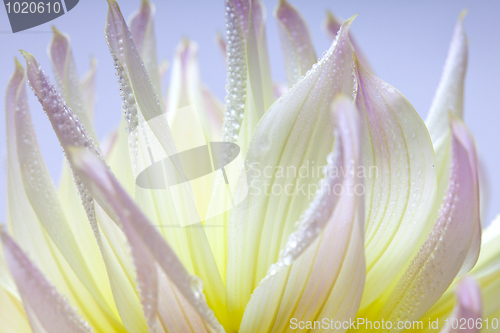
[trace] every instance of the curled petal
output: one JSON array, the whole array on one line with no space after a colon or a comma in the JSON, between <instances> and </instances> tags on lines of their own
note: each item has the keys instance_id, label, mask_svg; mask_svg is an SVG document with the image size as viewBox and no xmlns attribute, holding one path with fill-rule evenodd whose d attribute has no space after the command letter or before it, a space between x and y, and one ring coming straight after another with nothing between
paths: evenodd
<instances>
[{"instance_id":1,"label":"curled petal","mask_svg":"<svg viewBox=\"0 0 500 333\"><path fill-rule=\"evenodd\" d=\"M436 186L435 161L432 146L426 128L418 114L402 94L393 87L367 71L360 62L356 61L357 90L356 97L357 108L362 113L363 139L363 160L366 189L366 216L365 241L367 272L366 290L363 299L362 309L368 307L403 273L421 243L420 238L428 234L433 221L427 222L434 204Z\"/></svg>"},{"instance_id":2,"label":"curled petal","mask_svg":"<svg viewBox=\"0 0 500 333\"><path fill-rule=\"evenodd\" d=\"M116 1L110 0L106 30L106 36L115 64L121 89L125 92L122 97L127 120L129 148L123 145L124 140L120 136L122 152L127 149L132 162L132 171L136 174L157 161L176 155L179 150L174 140L174 136L167 121L167 117L158 103L158 96L152 86L149 77L130 32L126 24ZM211 305L225 302L224 286L206 239L205 231L200 227L186 228L180 227L200 221L191 184L186 182L173 189L169 188L154 191L137 187L131 191L141 207L155 225L161 225L163 235L177 252L190 271L197 274L207 285L205 291L208 301ZM115 214L114 210L107 206L107 201L101 201L104 209L111 214ZM193 69L192 54L188 54L191 58L188 64L191 73L196 73ZM199 82L190 78L189 82L196 86ZM224 306L212 306L224 312ZM190 44L187 51L193 51ZM202 91L196 91L200 96ZM171 98L174 103L177 98ZM176 229L168 227L175 225Z\"/></svg>"},{"instance_id":3,"label":"curled petal","mask_svg":"<svg viewBox=\"0 0 500 333\"><path fill-rule=\"evenodd\" d=\"M328 10L327 12L327 16L324 23L324 28L327 33L331 39L334 39L339 31L340 27L341 27L342 21L335 17L332 12ZM374 73L374 72L370 65L368 61L355 39L352 33L348 35L358 58L361 63L369 72Z\"/></svg>"},{"instance_id":4,"label":"curled petal","mask_svg":"<svg viewBox=\"0 0 500 333\"><path fill-rule=\"evenodd\" d=\"M474 231L479 221L479 213L478 190L476 166L472 164L476 153L473 146L469 145L471 139L463 124L457 119L452 119L452 161L450 174L449 187L435 224L419 252L387 300L387 305L382 313L381 317L393 322L411 320L421 317L441 296L449 286L464 264L473 243Z\"/></svg>"},{"instance_id":5,"label":"curled petal","mask_svg":"<svg viewBox=\"0 0 500 333\"><path fill-rule=\"evenodd\" d=\"M84 182L91 191L92 195L100 202L106 202L116 214L131 247L132 253L138 274L139 285L147 288L143 291L143 306L145 310L156 305L154 296L157 289L157 282L151 279L150 275L155 273L155 264L159 265L164 274L166 274L179 291L205 321L209 325L216 331L224 331L207 305L200 280L189 274L170 246L165 241L161 235L143 214L139 208L123 189L101 160L84 150L76 149L71 152L69 157ZM147 320L152 320L152 313L146 312Z\"/></svg>"},{"instance_id":6,"label":"curled petal","mask_svg":"<svg viewBox=\"0 0 500 333\"><path fill-rule=\"evenodd\" d=\"M482 331L477 323L477 319L482 319L482 306L481 291L479 286L475 280L469 277L464 277L457 287L456 293L457 303L451 316L449 317L446 325L441 332L444 333L460 333L458 332L473 333ZM460 328L460 323L464 321L469 324L472 319L473 325L466 325L466 329Z\"/></svg>"},{"instance_id":7,"label":"curled petal","mask_svg":"<svg viewBox=\"0 0 500 333\"><path fill-rule=\"evenodd\" d=\"M245 0L226 0L227 54L227 83L226 108L222 133L224 141L235 142L241 137L239 144L244 153L249 140L258 121L273 102L274 98L267 51L267 43L265 33L265 13L262 3L258 0L253 1Z\"/></svg>"},{"instance_id":8,"label":"curled petal","mask_svg":"<svg viewBox=\"0 0 500 333\"><path fill-rule=\"evenodd\" d=\"M276 263L271 266L267 274L253 293L244 314L239 332L284 331L290 327L291 319L312 321L327 317L334 321L344 321L354 318L360 303L364 285L363 206L363 196L355 194L355 189L363 186L362 181L354 172L360 164L361 152L360 148L361 136L358 116L352 103L348 98L340 97L334 103L338 128L334 153L329 156L325 176L320 185L320 190L299 222L298 229L289 236L285 246ZM348 171L339 177L337 170ZM335 190L339 188L343 189L339 195Z\"/></svg>"},{"instance_id":9,"label":"curled petal","mask_svg":"<svg viewBox=\"0 0 500 333\"><path fill-rule=\"evenodd\" d=\"M158 66L156 50L156 41L154 31L154 22L155 6L149 0L142 0L140 8L131 16L130 23L130 31L132 34L133 38L148 74L150 78L158 96L161 96L160 72Z\"/></svg>"},{"instance_id":10,"label":"curled petal","mask_svg":"<svg viewBox=\"0 0 500 333\"><path fill-rule=\"evenodd\" d=\"M280 0L278 6L275 11L275 17L277 18L281 42L284 55L285 66L288 84L289 87L293 86L309 70L316 61L316 56L308 28L303 18L297 10L285 0Z\"/></svg>"},{"instance_id":11,"label":"curled petal","mask_svg":"<svg viewBox=\"0 0 500 333\"><path fill-rule=\"evenodd\" d=\"M30 115L27 109L19 109L15 116L15 128L17 139L17 154L23 182L24 189L32 207L47 233L78 277L92 295L104 309L109 308L105 296L112 296L107 284L99 284L96 280L106 279L106 273L91 229L88 223L81 225L74 225L67 219L56 190L41 154ZM53 104L53 101L49 101L45 95L43 100L48 104ZM60 113L56 113L56 119L60 120L62 117L58 118ZM48 106L46 110L52 110L52 106ZM66 111L62 108L59 112ZM114 310L110 309L110 313Z\"/></svg>"},{"instance_id":12,"label":"curled petal","mask_svg":"<svg viewBox=\"0 0 500 333\"><path fill-rule=\"evenodd\" d=\"M463 111L463 98L464 82L468 58L468 42L463 25L463 20L467 11L463 11L460 16L455 28L445 64L440 81L429 112L426 122L434 146L437 147L438 145L449 132L449 112L462 119Z\"/></svg>"},{"instance_id":13,"label":"curled petal","mask_svg":"<svg viewBox=\"0 0 500 333\"><path fill-rule=\"evenodd\" d=\"M0 237L2 242L7 263L11 273L15 281L20 294L32 328L36 332L40 330L48 332L93 332L92 328L85 322L71 305L67 301L50 283L30 260L9 235L0 227Z\"/></svg>"},{"instance_id":14,"label":"curled petal","mask_svg":"<svg viewBox=\"0 0 500 333\"><path fill-rule=\"evenodd\" d=\"M164 112L161 107L158 96L149 76L133 38L131 32L126 24L116 0L108 0L108 16L106 28L106 39L111 50L125 70L132 86L136 100L146 120L147 121L163 114ZM168 127L162 131L169 133Z\"/></svg>"},{"instance_id":15,"label":"curled petal","mask_svg":"<svg viewBox=\"0 0 500 333\"><path fill-rule=\"evenodd\" d=\"M47 76L30 53L23 52L27 62L27 74L30 85L42 105L65 152L68 157L70 147L77 147L84 149L104 163L104 159L99 147L95 146L92 140L79 120L57 92ZM103 258L111 286L113 297L122 300L113 304L117 304L118 311L126 328L139 331L146 326L141 313L133 310L137 306L134 302L137 297L125 273L115 257L114 253L109 249L107 237L101 237L101 231L95 209L94 200L89 191L74 171L74 167L69 160L79 196ZM103 207L116 222L117 218L109 207ZM75 251L69 251L65 255L76 255Z\"/></svg>"},{"instance_id":16,"label":"curled petal","mask_svg":"<svg viewBox=\"0 0 500 333\"><path fill-rule=\"evenodd\" d=\"M71 49L69 36L61 32L53 26L53 37L48 49L49 53L57 80L59 86L66 102L73 112L79 119L94 140L97 141L97 138L92 121L91 113L87 107L87 101L85 98L81 83L77 72L75 63Z\"/></svg>"},{"instance_id":17,"label":"curled petal","mask_svg":"<svg viewBox=\"0 0 500 333\"><path fill-rule=\"evenodd\" d=\"M471 278L478 283L481 292L483 325L487 319L489 323L495 318L499 318L500 312L500 306L498 302L500 298L500 216L496 216L498 217L483 230L480 255L475 266L465 278ZM459 284L464 278L456 278L454 282L443 295L423 317L430 321L444 323L446 319L452 314L455 301L455 294ZM492 332L493 330L490 324L489 330L483 326L483 332Z\"/></svg>"},{"instance_id":18,"label":"curled petal","mask_svg":"<svg viewBox=\"0 0 500 333\"><path fill-rule=\"evenodd\" d=\"M79 119L68 106L56 90L48 77L37 62L34 56L26 52L21 51L26 60L27 68L27 75L29 84L42 106L49 119L62 147L66 153L69 146L85 147L90 151L101 159L103 159L103 155L90 136ZM82 202L95 235L100 244L100 236L97 229L97 224L92 199L85 187L79 181L78 176L75 179Z\"/></svg>"},{"instance_id":19,"label":"curled petal","mask_svg":"<svg viewBox=\"0 0 500 333\"><path fill-rule=\"evenodd\" d=\"M232 210L229 216L227 278L228 307L234 318L241 317L252 292L260 280L265 276L270 265L277 261L279 252L283 247L297 220L312 199L321 175L319 168L324 162L333 144L332 121L330 106L335 94L342 93L350 95L352 91L352 59L353 52L347 39L347 33L353 18L344 23L341 33L331 47L308 75L278 100L266 113L260 121L254 133L245 157L245 167L248 187L252 189L243 202ZM307 169L311 171L305 176L298 175L298 170ZM272 194L272 187L282 190ZM241 195L237 190L235 197Z\"/></svg>"},{"instance_id":20,"label":"curled petal","mask_svg":"<svg viewBox=\"0 0 500 333\"><path fill-rule=\"evenodd\" d=\"M440 81L433 100L426 120L426 124L434 147L436 158L436 168L438 179L438 187L437 194L438 198L443 197L448 186L450 158L451 137L450 126L450 114L462 119L463 109L463 99L464 83L467 66L468 56L468 42L463 25L463 21L466 11L463 11L460 16L456 24L449 48L447 57ZM438 204L433 214L437 215Z\"/></svg>"},{"instance_id":21,"label":"curled petal","mask_svg":"<svg viewBox=\"0 0 500 333\"><path fill-rule=\"evenodd\" d=\"M5 258L3 248L4 247L0 246L0 307L2 310L0 313L0 326L8 332L31 332L30 326L23 307L20 296L14 281L9 271Z\"/></svg>"},{"instance_id":22,"label":"curled petal","mask_svg":"<svg viewBox=\"0 0 500 333\"><path fill-rule=\"evenodd\" d=\"M203 128L203 132L209 141L213 141L220 140L220 135L223 110L221 103L212 94L207 88L203 87L200 77L198 62L198 47L196 43L185 39L178 45L173 63L168 96L168 104L167 109L172 113L177 112L178 109L188 106L193 106L199 117ZM176 146L180 149L178 140Z\"/></svg>"},{"instance_id":23,"label":"curled petal","mask_svg":"<svg viewBox=\"0 0 500 333\"><path fill-rule=\"evenodd\" d=\"M160 144L168 156L172 156L177 153L177 149L173 137L158 96L149 77L131 33L126 23L116 0L108 0L108 15L106 27L106 40L111 51L121 88L126 86L126 92L122 97L127 117L130 105L133 110L136 102L140 110L144 119L148 124L157 140ZM137 126L138 120L137 115L133 115L130 119L126 119L131 123L131 131ZM130 137L133 141L131 155L131 159L135 159L135 153L137 138ZM194 203L190 202L186 210L190 210L185 214L190 214ZM189 189L183 188L187 199L190 196ZM132 162L132 168L134 168L134 162Z\"/></svg>"},{"instance_id":24,"label":"curled petal","mask_svg":"<svg viewBox=\"0 0 500 333\"><path fill-rule=\"evenodd\" d=\"M490 323L493 318L499 318L500 312L500 307L498 303L500 296L500 216L497 216L495 220L484 230L484 235L481 246L481 251L477 263L469 274L479 283L482 293L483 307L483 320L489 318Z\"/></svg>"},{"instance_id":25,"label":"curled petal","mask_svg":"<svg viewBox=\"0 0 500 333\"><path fill-rule=\"evenodd\" d=\"M96 71L98 62L95 57L91 57L91 63L90 68L81 79L82 92L89 116L92 120L94 114L95 102L95 89L96 91L95 81Z\"/></svg>"},{"instance_id":26,"label":"curled petal","mask_svg":"<svg viewBox=\"0 0 500 333\"><path fill-rule=\"evenodd\" d=\"M44 274L56 286L59 291L67 296L70 303L74 305L87 304L82 314L96 329L106 330L115 328L119 329L119 319L113 315L113 305L110 295L106 291L108 285L100 281L108 281L101 265L100 256L87 221L83 224L78 223L68 224L61 211L57 196L40 154L30 117L25 86L23 67L16 60L16 71L9 83L6 101L8 154L8 166L9 222L16 241ZM93 268L90 272L88 266ZM80 251L83 245L84 251Z\"/></svg>"}]
</instances>

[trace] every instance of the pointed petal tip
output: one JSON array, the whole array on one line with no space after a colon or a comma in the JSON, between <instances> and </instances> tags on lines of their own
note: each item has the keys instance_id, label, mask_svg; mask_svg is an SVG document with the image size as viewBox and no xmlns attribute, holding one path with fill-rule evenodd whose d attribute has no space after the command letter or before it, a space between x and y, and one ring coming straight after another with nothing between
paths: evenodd
<instances>
[{"instance_id":1,"label":"pointed petal tip","mask_svg":"<svg viewBox=\"0 0 500 333\"><path fill-rule=\"evenodd\" d=\"M98 61L96 57L94 55L90 55L90 63L91 67L96 67L98 65Z\"/></svg>"},{"instance_id":2,"label":"pointed petal tip","mask_svg":"<svg viewBox=\"0 0 500 333\"><path fill-rule=\"evenodd\" d=\"M115 0L106 0L108 4L108 11L112 11L116 13L117 12L121 13L121 11L118 2Z\"/></svg>"},{"instance_id":3,"label":"pointed petal tip","mask_svg":"<svg viewBox=\"0 0 500 333\"><path fill-rule=\"evenodd\" d=\"M332 36L336 33L342 24L342 21L337 17L336 17L330 9L326 9L326 16L323 22L323 28L326 32Z\"/></svg>"},{"instance_id":4,"label":"pointed petal tip","mask_svg":"<svg viewBox=\"0 0 500 333\"><path fill-rule=\"evenodd\" d=\"M54 35L61 34L61 31L57 29L58 28L54 25L52 25L51 28Z\"/></svg>"},{"instance_id":5,"label":"pointed petal tip","mask_svg":"<svg viewBox=\"0 0 500 333\"><path fill-rule=\"evenodd\" d=\"M357 13L355 14L349 18L350 19L345 20L343 24L351 24L354 20L359 14L360 13Z\"/></svg>"},{"instance_id":6,"label":"pointed petal tip","mask_svg":"<svg viewBox=\"0 0 500 333\"><path fill-rule=\"evenodd\" d=\"M38 67L38 63L34 55L21 49L19 49L19 50L25 59L28 73L31 69L37 69Z\"/></svg>"},{"instance_id":7,"label":"pointed petal tip","mask_svg":"<svg viewBox=\"0 0 500 333\"><path fill-rule=\"evenodd\" d=\"M28 58L33 58L34 60L34 56L30 53L21 49L19 49L19 50L25 59L28 60Z\"/></svg>"},{"instance_id":8,"label":"pointed petal tip","mask_svg":"<svg viewBox=\"0 0 500 333\"><path fill-rule=\"evenodd\" d=\"M354 20L358 15L359 14L354 14L354 15L344 21L343 22L339 29L340 29L339 36L343 34L348 34L350 26Z\"/></svg>"},{"instance_id":9,"label":"pointed petal tip","mask_svg":"<svg viewBox=\"0 0 500 333\"><path fill-rule=\"evenodd\" d=\"M333 25L337 25L341 28L345 26L349 26L359 14L360 13L357 13L342 22L329 10L327 10L327 16L325 20L325 26L329 31L328 27L333 24Z\"/></svg>"},{"instance_id":10,"label":"pointed petal tip","mask_svg":"<svg viewBox=\"0 0 500 333\"><path fill-rule=\"evenodd\" d=\"M20 71L21 72L24 74L24 67L22 65L19 61L17 57L14 57L15 69L16 72Z\"/></svg>"},{"instance_id":11,"label":"pointed petal tip","mask_svg":"<svg viewBox=\"0 0 500 333\"><path fill-rule=\"evenodd\" d=\"M338 19L329 8L328 10L327 8L326 13L326 19L325 21L327 24L332 23L339 23L339 21Z\"/></svg>"},{"instance_id":12,"label":"pointed petal tip","mask_svg":"<svg viewBox=\"0 0 500 333\"><path fill-rule=\"evenodd\" d=\"M54 40L61 39L65 40L69 40L69 35L68 35L60 30L54 25L51 26L53 34L52 42L54 42Z\"/></svg>"},{"instance_id":13,"label":"pointed petal tip","mask_svg":"<svg viewBox=\"0 0 500 333\"><path fill-rule=\"evenodd\" d=\"M467 38L464 25L464 22L463 22L468 12L468 10L469 9L465 8L460 12L455 28L456 32L457 31L464 36L462 37L465 38L467 44Z\"/></svg>"},{"instance_id":14,"label":"pointed petal tip","mask_svg":"<svg viewBox=\"0 0 500 333\"><path fill-rule=\"evenodd\" d=\"M274 12L275 15L275 17L279 10L285 9L285 7L292 7L290 3L286 0L279 0Z\"/></svg>"},{"instance_id":15,"label":"pointed petal tip","mask_svg":"<svg viewBox=\"0 0 500 333\"><path fill-rule=\"evenodd\" d=\"M458 20L460 24L463 24L463 21L468 12L468 8L464 8L461 12L459 16L459 20Z\"/></svg>"}]
</instances>

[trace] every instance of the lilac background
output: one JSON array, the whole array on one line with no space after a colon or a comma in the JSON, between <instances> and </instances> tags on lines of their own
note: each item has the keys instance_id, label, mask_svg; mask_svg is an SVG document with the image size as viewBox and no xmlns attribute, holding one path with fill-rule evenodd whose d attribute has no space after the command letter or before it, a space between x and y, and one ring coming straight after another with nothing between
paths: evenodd
<instances>
[{"instance_id":1,"label":"lilac background","mask_svg":"<svg viewBox=\"0 0 500 333\"><path fill-rule=\"evenodd\" d=\"M469 61L465 97L465 120L475 136L481 159L486 166L489 192L488 209L485 225L500 211L500 156L499 152L500 106L495 101L499 94L500 60L500 2L492 0L472 1L449 0L427 1L319 1L291 0L308 22L317 54L321 54L329 45L329 40L322 31L325 9L330 8L338 17L347 18L356 13L360 14L353 23L352 30L378 76L400 90L409 100L421 116L425 118L441 73L455 22L461 10L468 7L465 25L470 41ZM72 11L55 20L22 33L11 34L5 9L0 8L0 104L3 110L6 84L14 68L13 57L20 57L19 48L33 53L46 71L52 74L46 50L51 37L50 28L52 24L70 35L79 73L83 74L88 68L90 55L95 55L99 62L97 77L97 103L95 117L97 134L102 138L118 125L121 114L121 104L111 59L104 37L107 3L103 0L82 0ZM224 7L222 1L192 0L156 1L157 13L155 24L159 58L171 61L175 47L184 36L199 42L199 57L202 79L221 100L224 96L225 64L214 40L215 33L224 31ZM52 176L57 183L62 164L62 154L60 146L50 124L33 95L29 90L31 111L42 152ZM268 14L267 33L273 80L285 82L285 77L276 23L272 15L277 2L264 0ZM6 221L6 161L5 116L0 116L0 221ZM140 5L140 0L128 1L120 2L123 14L127 17Z\"/></svg>"}]
</instances>

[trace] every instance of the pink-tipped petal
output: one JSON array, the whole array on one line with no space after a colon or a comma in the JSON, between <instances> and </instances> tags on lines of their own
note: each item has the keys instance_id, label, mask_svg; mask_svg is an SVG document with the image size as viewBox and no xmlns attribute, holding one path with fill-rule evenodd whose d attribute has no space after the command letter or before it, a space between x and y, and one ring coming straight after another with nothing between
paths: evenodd
<instances>
[{"instance_id":1,"label":"pink-tipped petal","mask_svg":"<svg viewBox=\"0 0 500 333\"><path fill-rule=\"evenodd\" d=\"M439 84L430 108L426 121L433 144L436 148L439 144L449 132L449 112L462 119L463 114L463 99L464 83L468 59L468 42L463 25L463 20L467 11L463 11L460 16L456 24Z\"/></svg>"},{"instance_id":2,"label":"pink-tipped petal","mask_svg":"<svg viewBox=\"0 0 500 333\"><path fill-rule=\"evenodd\" d=\"M22 173L24 188L32 206L44 228L62 254L73 271L102 310L108 313L110 319L115 319L115 304L108 301L112 294L108 284L99 284L96 280L106 276L106 266L102 266L101 256L102 244L92 197L74 172L73 176L76 188L91 227L76 223L72 225L67 218L51 179L42 159L28 112L24 111L16 114L16 130L18 145L18 157ZM27 70L30 86L41 103L66 154L70 148L75 146L87 150L97 158L104 160L100 150L93 142L80 121L65 103L32 55L23 52L27 62Z\"/></svg>"},{"instance_id":3,"label":"pink-tipped petal","mask_svg":"<svg viewBox=\"0 0 500 333\"><path fill-rule=\"evenodd\" d=\"M119 184L104 163L87 151L80 149L74 149L69 157L82 179L98 202L105 203L113 210L121 224L131 248L140 286L146 287L141 293L143 297L143 306L147 320L152 320L153 316L152 309L156 310L156 293L157 287L156 282L148 275L156 273L155 264L157 264L206 323L216 331L223 331L212 311L207 305L200 280L189 274L172 249L135 203ZM139 271L139 267L145 271Z\"/></svg>"},{"instance_id":4,"label":"pink-tipped petal","mask_svg":"<svg viewBox=\"0 0 500 333\"><path fill-rule=\"evenodd\" d=\"M347 33L354 17L344 23L341 34L311 72L277 101L266 113L260 121L253 135L245 157L246 176L252 189L241 204L233 208L229 217L227 279L226 285L229 312L236 318L241 317L256 283L266 276L269 266L276 262L279 254L300 215L307 207L314 195L314 191L321 176L321 172L309 172L307 176L299 175L297 170L316 168L325 164L326 157L332 148L333 141L331 103L336 94L343 93L350 96L353 87L352 72L353 51L347 39ZM282 190L271 193L271 186ZM284 170L283 175L278 176L280 170Z\"/></svg>"},{"instance_id":5,"label":"pink-tipped petal","mask_svg":"<svg viewBox=\"0 0 500 333\"><path fill-rule=\"evenodd\" d=\"M0 227L0 236L3 246L6 260L11 273L15 281L31 324L34 331L59 332L77 333L82 332L93 332L92 328L88 325L68 302L43 275L9 235Z\"/></svg>"},{"instance_id":6,"label":"pink-tipped petal","mask_svg":"<svg viewBox=\"0 0 500 333\"><path fill-rule=\"evenodd\" d=\"M110 294L109 286L96 284L96 276L106 276L105 268L102 264L99 252L88 224L75 226L67 218L54 185L44 161L39 147L28 108L18 109L15 115L15 125L17 148L17 154L23 182L23 187L33 209L48 235L54 243L82 283L104 310L109 307L103 295ZM59 97L47 98L51 93L44 94L43 90L50 90L49 85L42 85L43 104L47 105L46 112L56 121L55 128L60 128L65 126L62 122L64 112L71 113L69 109L62 108L53 113L54 109L52 105L56 103L64 103ZM65 129L59 133L69 131Z\"/></svg>"},{"instance_id":7,"label":"pink-tipped petal","mask_svg":"<svg viewBox=\"0 0 500 333\"><path fill-rule=\"evenodd\" d=\"M288 86L290 87L300 80L313 65L317 61L309 30L304 20L298 11L285 0L280 0L274 14L278 22L281 43L284 55L284 59Z\"/></svg>"},{"instance_id":8,"label":"pink-tipped petal","mask_svg":"<svg viewBox=\"0 0 500 333\"><path fill-rule=\"evenodd\" d=\"M426 124L433 144L436 156L436 168L438 176L438 197L444 196L448 185L450 157L450 114L462 119L463 113L463 96L465 77L468 59L468 43L466 34L463 25L463 21L466 11L462 11L456 24L439 84L434 97L426 120Z\"/></svg>"},{"instance_id":9,"label":"pink-tipped petal","mask_svg":"<svg viewBox=\"0 0 500 333\"><path fill-rule=\"evenodd\" d=\"M458 284L465 278L473 278L479 286L482 295L482 318L483 328L482 332L496 332L495 328L487 324L499 318L500 312L500 305L498 302L500 295L500 214L486 227L482 233L481 250L477 263L467 276L463 278L456 278L454 283L422 318L429 318L434 322L437 318L441 323L452 314L455 301L454 291L457 291Z\"/></svg>"},{"instance_id":10,"label":"pink-tipped petal","mask_svg":"<svg viewBox=\"0 0 500 333\"><path fill-rule=\"evenodd\" d=\"M474 147L468 143L473 141L460 123L452 123L452 158L449 185L446 196L442 205L437 219L425 242L421 247L419 252L387 300L385 310L381 313L382 317L393 322L401 320L414 320L420 318L437 301L450 285L465 263L473 243L476 227L479 222L479 206L478 197L477 166L473 164L476 153Z\"/></svg>"},{"instance_id":11,"label":"pink-tipped petal","mask_svg":"<svg viewBox=\"0 0 500 333\"><path fill-rule=\"evenodd\" d=\"M70 146L86 147L97 155L101 155L99 148L95 146L93 140L85 129L83 124L64 100L57 91L49 78L42 69L36 60L34 56L26 52L21 51L26 60L27 68L27 75L29 84L42 106L44 110L49 118L63 148Z\"/></svg>"},{"instance_id":12,"label":"pink-tipped petal","mask_svg":"<svg viewBox=\"0 0 500 333\"><path fill-rule=\"evenodd\" d=\"M98 140L93 126L91 114L87 108L87 104L83 92L82 85L78 76L75 63L71 49L69 36L61 32L53 26L53 37L48 49L50 57L60 90L67 105L72 108L73 113L77 116L93 139Z\"/></svg>"},{"instance_id":13,"label":"pink-tipped petal","mask_svg":"<svg viewBox=\"0 0 500 333\"><path fill-rule=\"evenodd\" d=\"M198 44L185 38L177 47L172 67L170 83L168 94L168 108L171 117L183 107L193 106L197 114L207 140L212 141L220 140L220 133L222 124L223 112L223 106L208 89L204 87L201 81L198 62ZM180 142L178 141L178 147Z\"/></svg>"},{"instance_id":14,"label":"pink-tipped petal","mask_svg":"<svg viewBox=\"0 0 500 333\"><path fill-rule=\"evenodd\" d=\"M71 146L84 147L103 161L103 157L99 147L95 146L93 140L85 129L83 125L58 93L48 77L37 62L33 55L23 51L21 51L26 60L27 68L27 75L29 84L42 106L49 119L62 147L67 154L67 149ZM77 176L75 176L75 180L84 208L90 222L98 243L100 243L100 236L97 227L97 223L92 199L86 188L82 185Z\"/></svg>"},{"instance_id":15,"label":"pink-tipped petal","mask_svg":"<svg viewBox=\"0 0 500 333\"><path fill-rule=\"evenodd\" d=\"M247 144L258 121L274 101L267 49L267 43L265 33L265 14L264 9L260 1L238 0L225 0L226 7L227 69L227 83L226 108L222 133L224 142L236 142L241 135L240 146L243 152L246 150Z\"/></svg>"},{"instance_id":16,"label":"pink-tipped petal","mask_svg":"<svg viewBox=\"0 0 500 333\"><path fill-rule=\"evenodd\" d=\"M92 120L94 114L95 102L95 93L96 87L95 82L96 70L98 62L95 57L91 57L90 62L90 68L81 79L82 92L89 116Z\"/></svg>"},{"instance_id":17,"label":"pink-tipped petal","mask_svg":"<svg viewBox=\"0 0 500 333\"><path fill-rule=\"evenodd\" d=\"M137 109L137 105L155 136L169 157L177 154L177 149L161 103L137 48L130 31L126 23L116 0L108 0L108 14L105 32L107 42L111 52L115 65L121 90L125 89L122 98L126 117L131 116L128 120L132 131L137 125L137 113ZM134 153L137 142L137 138L130 136L132 153ZM132 155L132 160L136 157Z\"/></svg>"},{"instance_id":18,"label":"pink-tipped petal","mask_svg":"<svg viewBox=\"0 0 500 333\"><path fill-rule=\"evenodd\" d=\"M395 281L396 277L401 275L408 265L409 258L413 257L420 244L419 239L429 233L432 221L428 223L429 215L434 204L436 186L435 161L432 146L425 126L420 117L403 95L393 87L367 71L357 59L355 65L357 85L355 92L357 108L362 113L363 139L363 159L366 189L366 216L365 241L367 272L366 290L363 296L362 309L367 307L379 298Z\"/></svg>"},{"instance_id":19,"label":"pink-tipped petal","mask_svg":"<svg viewBox=\"0 0 500 333\"><path fill-rule=\"evenodd\" d=\"M133 38L148 74L156 90L156 95L161 96L160 72L158 68L155 33L154 32L154 24L155 6L149 0L142 0L140 8L131 16L130 23L130 31L133 37Z\"/></svg>"},{"instance_id":20,"label":"pink-tipped petal","mask_svg":"<svg viewBox=\"0 0 500 333\"><path fill-rule=\"evenodd\" d=\"M364 283L364 248L363 243L364 203L362 194L358 195L356 191L363 187L363 182L354 171L339 176L335 170L356 170L361 160L361 144L360 122L354 106L347 97L339 97L334 103L333 108L336 114L338 134L334 151L328 158L325 177L322 181L320 190L299 222L297 230L291 234L277 262L270 267L268 273L253 293L245 312L239 332L287 331L294 317L297 321L313 321L328 318L334 321L343 321L353 319L359 307Z\"/></svg>"},{"instance_id":21,"label":"pink-tipped petal","mask_svg":"<svg viewBox=\"0 0 500 333\"><path fill-rule=\"evenodd\" d=\"M106 28L106 35L115 63L121 87L127 87L125 97L128 105L132 105L135 99L139 109L147 123L142 130L139 126L137 132L128 138L133 140L135 134L136 151L129 149L133 159L137 153L137 164L146 167L153 163L146 147L154 146L153 155L160 151L163 158L177 154L178 150L165 115L158 101L158 97L153 88L130 31L126 25L118 5L115 0L109 0L108 21ZM164 236L175 238L172 246L180 245L182 249L191 248L191 244L197 244L192 251L180 254L186 264L192 264L196 272L207 285L206 291L208 302L224 303L225 297L214 291L214 289L224 291L223 284L213 260L212 254L209 250L204 230L199 228L187 228L183 230L177 230L170 233L164 232ZM158 193L140 190L136 192L142 207L153 207L151 219L157 224L176 224L191 223L199 220L192 189L189 183L182 183L175 190L167 189ZM165 201L160 205L152 198L161 196ZM113 209L103 206L107 213L115 214ZM139 114L133 121L137 127L137 120L141 119ZM184 242L176 236L185 237ZM106 205L106 201L101 201L101 205Z\"/></svg>"},{"instance_id":22,"label":"pink-tipped petal","mask_svg":"<svg viewBox=\"0 0 500 333\"><path fill-rule=\"evenodd\" d=\"M475 280L470 277L464 277L457 287L456 292L457 303L453 311L441 333L477 333L481 331L478 321L482 319L482 304L481 289ZM467 324L462 325L463 321Z\"/></svg>"},{"instance_id":23,"label":"pink-tipped petal","mask_svg":"<svg viewBox=\"0 0 500 333\"><path fill-rule=\"evenodd\" d=\"M328 10L327 12L327 16L324 23L324 28L331 39L334 39L338 32L342 23L342 21L337 18L332 12ZM361 63L369 72L374 73L374 72L369 63L367 59L359 46L356 41L352 33L349 34L351 44L352 44L358 58Z\"/></svg>"},{"instance_id":24,"label":"pink-tipped petal","mask_svg":"<svg viewBox=\"0 0 500 333\"><path fill-rule=\"evenodd\" d=\"M163 114L164 112L161 107L158 96L149 76L133 38L131 33L124 19L117 2L114 0L109 0L108 15L106 29L106 39L111 50L118 59L128 75L133 88L135 97L144 116L147 121Z\"/></svg>"},{"instance_id":25,"label":"pink-tipped petal","mask_svg":"<svg viewBox=\"0 0 500 333\"><path fill-rule=\"evenodd\" d=\"M453 115L450 114L452 133L469 152L469 161L472 168L471 172L474 176L474 180L479 187L479 162L473 137L463 122ZM477 214L474 218L474 228L472 241L463 265L458 275L466 274L473 268L477 261L479 256L481 244L482 228L480 218L480 209L478 209ZM478 190L476 201L480 202L479 192Z\"/></svg>"}]
</instances>

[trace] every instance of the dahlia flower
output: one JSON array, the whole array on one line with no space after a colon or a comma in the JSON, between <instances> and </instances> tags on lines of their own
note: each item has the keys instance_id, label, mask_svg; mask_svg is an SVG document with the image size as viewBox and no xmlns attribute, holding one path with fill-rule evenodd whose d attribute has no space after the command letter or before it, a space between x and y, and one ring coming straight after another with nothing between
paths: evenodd
<instances>
[{"instance_id":1,"label":"dahlia flower","mask_svg":"<svg viewBox=\"0 0 500 333\"><path fill-rule=\"evenodd\" d=\"M8 165L8 227L0 229L0 332L172 332L405 331L497 331L500 314L500 218L483 231L480 222L479 166L474 141L462 119L464 78L467 64L467 40L460 17L455 28L442 77L425 124L400 91L376 77L348 30L355 17L341 23L330 13L325 27L332 37L332 46L317 59L305 21L292 5L280 0L274 14L279 26L288 86L273 85L270 75L265 32L265 12L260 0L226 0L226 41L219 37L227 62L227 94L224 107L201 83L196 60L196 43L182 40L175 54L167 96L163 99L161 82L166 68L158 65L153 24L154 6L146 0L126 24L116 0L110 0L105 35L115 67L123 108L123 121L109 142L99 142L92 123L95 63L83 80L78 77L68 36L54 28L49 50L57 87L31 53L21 51L26 61L26 69L17 61L6 94ZM48 117L67 157L58 187L52 181L40 153L27 102L26 80Z\"/></svg>"}]
</instances>

